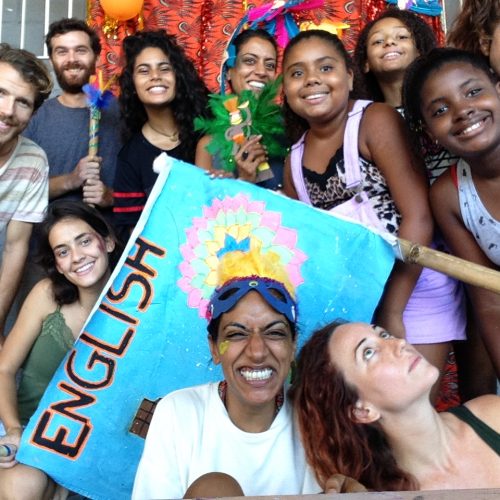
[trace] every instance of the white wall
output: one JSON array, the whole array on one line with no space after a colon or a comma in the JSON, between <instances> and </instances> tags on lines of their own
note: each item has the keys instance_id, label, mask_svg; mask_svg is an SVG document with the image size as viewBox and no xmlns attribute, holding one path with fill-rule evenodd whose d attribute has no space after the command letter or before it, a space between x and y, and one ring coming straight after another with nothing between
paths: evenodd
<instances>
[{"instance_id":1,"label":"white wall","mask_svg":"<svg viewBox=\"0 0 500 500\"><path fill-rule=\"evenodd\" d=\"M8 43L13 46L27 49L41 57L47 56L44 44L44 37L50 23L64 17L76 17L84 20L86 16L86 0L0 0L0 41Z\"/></svg>"}]
</instances>

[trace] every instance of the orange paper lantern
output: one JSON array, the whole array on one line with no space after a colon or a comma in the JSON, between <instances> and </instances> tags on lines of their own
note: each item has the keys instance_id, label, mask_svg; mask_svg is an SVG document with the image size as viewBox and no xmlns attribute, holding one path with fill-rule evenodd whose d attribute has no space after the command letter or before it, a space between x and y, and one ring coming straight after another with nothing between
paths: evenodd
<instances>
[{"instance_id":1,"label":"orange paper lantern","mask_svg":"<svg viewBox=\"0 0 500 500\"><path fill-rule=\"evenodd\" d=\"M101 6L107 16L111 17L120 21L125 21L130 19L140 14L143 4L143 0L100 0Z\"/></svg>"}]
</instances>

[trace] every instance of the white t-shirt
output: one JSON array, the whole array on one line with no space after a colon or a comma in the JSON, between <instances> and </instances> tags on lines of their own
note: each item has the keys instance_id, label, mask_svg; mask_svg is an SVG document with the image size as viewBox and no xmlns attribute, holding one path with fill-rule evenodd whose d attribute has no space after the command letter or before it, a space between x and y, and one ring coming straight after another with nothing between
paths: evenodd
<instances>
[{"instance_id":1,"label":"white t-shirt","mask_svg":"<svg viewBox=\"0 0 500 500\"><path fill-rule=\"evenodd\" d=\"M142 457L136 474L132 497L135 500L167 498L181 498L191 483L207 472L223 472L232 476L238 481L245 495L290 495L322 492L306 463L303 448L294 425L290 405L286 400L269 429L261 433L246 433L232 423L219 396L217 382L173 392L161 400L156 409L148 432Z\"/></svg>"}]
</instances>

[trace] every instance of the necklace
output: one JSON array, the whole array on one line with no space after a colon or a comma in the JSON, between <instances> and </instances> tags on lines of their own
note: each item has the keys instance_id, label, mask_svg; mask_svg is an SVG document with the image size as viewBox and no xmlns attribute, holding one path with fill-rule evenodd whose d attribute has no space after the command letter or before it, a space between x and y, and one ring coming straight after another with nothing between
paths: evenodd
<instances>
[{"instance_id":1,"label":"necklace","mask_svg":"<svg viewBox=\"0 0 500 500\"><path fill-rule=\"evenodd\" d=\"M178 130L176 130L170 134L159 130L152 126L150 122L148 120L147 124L149 128L158 134L167 137L170 141L174 142L178 142L179 140L179 134Z\"/></svg>"},{"instance_id":2,"label":"necklace","mask_svg":"<svg viewBox=\"0 0 500 500\"><path fill-rule=\"evenodd\" d=\"M220 398L226 407L227 384L228 381L224 380L218 383L218 393ZM284 402L284 393L283 389L275 396L275 417L279 411L282 407Z\"/></svg>"}]
</instances>

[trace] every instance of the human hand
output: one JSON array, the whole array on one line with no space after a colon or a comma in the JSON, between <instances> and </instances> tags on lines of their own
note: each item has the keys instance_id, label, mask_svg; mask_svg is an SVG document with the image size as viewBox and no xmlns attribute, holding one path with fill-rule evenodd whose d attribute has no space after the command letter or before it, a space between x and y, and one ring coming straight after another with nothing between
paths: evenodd
<instances>
[{"instance_id":1,"label":"human hand","mask_svg":"<svg viewBox=\"0 0 500 500\"><path fill-rule=\"evenodd\" d=\"M348 493L363 492L367 490L363 485L356 480L348 476L340 474L334 474L327 480L325 484L324 493Z\"/></svg>"},{"instance_id":2,"label":"human hand","mask_svg":"<svg viewBox=\"0 0 500 500\"><path fill-rule=\"evenodd\" d=\"M83 185L88 181L92 179L97 180L100 178L100 166L103 158L94 156L87 156L80 159L74 170L70 173L71 185L71 190L77 189Z\"/></svg>"},{"instance_id":3,"label":"human hand","mask_svg":"<svg viewBox=\"0 0 500 500\"><path fill-rule=\"evenodd\" d=\"M113 205L113 199L112 190L107 187L100 179L90 179L85 182L82 189L83 193L83 201L88 204L94 206L107 207Z\"/></svg>"},{"instance_id":4,"label":"human hand","mask_svg":"<svg viewBox=\"0 0 500 500\"><path fill-rule=\"evenodd\" d=\"M0 468L10 468L17 464L16 455L19 447L22 431L20 427L9 429L6 435L0 437Z\"/></svg>"},{"instance_id":5,"label":"human hand","mask_svg":"<svg viewBox=\"0 0 500 500\"><path fill-rule=\"evenodd\" d=\"M235 159L238 171L238 177L243 180L250 182L256 182L257 172L259 165L267 161L268 158L265 146L261 144L262 135L255 135L249 137L240 147L235 157Z\"/></svg>"}]
</instances>

